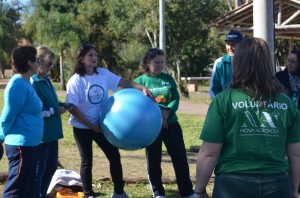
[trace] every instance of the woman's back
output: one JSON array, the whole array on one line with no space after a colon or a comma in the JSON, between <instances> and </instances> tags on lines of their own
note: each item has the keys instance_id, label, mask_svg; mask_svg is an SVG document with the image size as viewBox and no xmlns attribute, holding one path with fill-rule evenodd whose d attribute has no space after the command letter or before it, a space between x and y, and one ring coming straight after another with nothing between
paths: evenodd
<instances>
[{"instance_id":1,"label":"woman's back","mask_svg":"<svg viewBox=\"0 0 300 198\"><path fill-rule=\"evenodd\" d=\"M298 132L300 129L300 123L294 121L300 118L300 113L287 96L283 94L279 94L273 102L265 101L253 101L250 96L236 89L230 89L218 95L212 103L204 125L201 137L207 141L214 142L223 143L223 147L215 170L215 174L233 172L237 173L258 174L270 174L284 172L288 170L288 164L285 158L286 154L285 146L287 141L289 143L296 141L300 141L300 137Z\"/></svg>"}]
</instances>

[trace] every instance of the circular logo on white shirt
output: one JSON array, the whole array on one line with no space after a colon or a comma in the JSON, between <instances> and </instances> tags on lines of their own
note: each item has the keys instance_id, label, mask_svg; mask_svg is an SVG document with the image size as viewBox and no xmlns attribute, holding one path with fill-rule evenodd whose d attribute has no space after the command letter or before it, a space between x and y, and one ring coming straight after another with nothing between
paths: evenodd
<instances>
[{"instance_id":1,"label":"circular logo on white shirt","mask_svg":"<svg viewBox=\"0 0 300 198\"><path fill-rule=\"evenodd\" d=\"M97 104L101 103L104 97L104 90L101 86L97 85L93 85L89 88L88 93L88 97L89 101L93 104Z\"/></svg>"}]
</instances>

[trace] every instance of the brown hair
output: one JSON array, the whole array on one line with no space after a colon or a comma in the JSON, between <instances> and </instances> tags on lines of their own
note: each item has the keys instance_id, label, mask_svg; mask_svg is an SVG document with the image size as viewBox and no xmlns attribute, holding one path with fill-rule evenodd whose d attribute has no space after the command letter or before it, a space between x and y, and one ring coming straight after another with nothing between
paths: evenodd
<instances>
[{"instance_id":1,"label":"brown hair","mask_svg":"<svg viewBox=\"0 0 300 198\"><path fill-rule=\"evenodd\" d=\"M249 95L256 100L274 100L278 93L282 91L282 86L276 78L274 74L274 68L271 60L271 56L269 48L267 44L263 39L257 38L246 38L240 42L235 53L233 60L233 71L231 87L233 88L237 88Z\"/></svg>"},{"instance_id":2,"label":"brown hair","mask_svg":"<svg viewBox=\"0 0 300 198\"><path fill-rule=\"evenodd\" d=\"M290 51L289 54L295 54L297 57L297 63L298 61L296 73L298 75L300 75L300 50L298 49L294 49Z\"/></svg>"},{"instance_id":3,"label":"brown hair","mask_svg":"<svg viewBox=\"0 0 300 198\"><path fill-rule=\"evenodd\" d=\"M23 74L27 72L30 68L29 64L28 66L28 61L35 62L36 62L36 57L37 51L35 47L31 46L22 46L14 49L11 54L12 66L14 73L18 73Z\"/></svg>"},{"instance_id":4,"label":"brown hair","mask_svg":"<svg viewBox=\"0 0 300 198\"><path fill-rule=\"evenodd\" d=\"M82 64L82 59L91 49L95 49L93 50L97 51L95 46L91 44L85 44L80 47L78 52L77 53L75 62L74 73L76 73L80 75L80 76L84 76L86 73L86 71L83 62ZM97 73L97 68L94 68L94 72Z\"/></svg>"},{"instance_id":5,"label":"brown hair","mask_svg":"<svg viewBox=\"0 0 300 198\"><path fill-rule=\"evenodd\" d=\"M140 69L141 73L149 75L150 73L149 67L148 65L151 61L151 60L155 58L155 57L160 55L165 56L165 52L162 50L158 48L151 48L147 50L144 55L141 61L140 62Z\"/></svg>"}]
</instances>

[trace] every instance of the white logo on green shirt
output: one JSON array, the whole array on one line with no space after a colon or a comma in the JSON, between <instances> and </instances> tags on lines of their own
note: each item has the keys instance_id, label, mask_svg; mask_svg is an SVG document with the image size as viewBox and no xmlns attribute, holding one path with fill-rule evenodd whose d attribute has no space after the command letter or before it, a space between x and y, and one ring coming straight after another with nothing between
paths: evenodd
<instances>
[{"instance_id":1,"label":"white logo on green shirt","mask_svg":"<svg viewBox=\"0 0 300 198\"><path fill-rule=\"evenodd\" d=\"M233 108L235 109L240 108L240 109L245 108L251 108L262 107L276 109L281 109L286 110L288 108L286 103L273 102L263 101L242 101L238 102L232 103Z\"/></svg>"},{"instance_id":2,"label":"white logo on green shirt","mask_svg":"<svg viewBox=\"0 0 300 198\"><path fill-rule=\"evenodd\" d=\"M279 137L279 131L276 126L275 121L278 121L278 114L271 114L267 112L263 111L259 112L248 111L244 111L245 117L245 121L241 127L240 130L240 135L243 136L266 136Z\"/></svg>"}]
</instances>

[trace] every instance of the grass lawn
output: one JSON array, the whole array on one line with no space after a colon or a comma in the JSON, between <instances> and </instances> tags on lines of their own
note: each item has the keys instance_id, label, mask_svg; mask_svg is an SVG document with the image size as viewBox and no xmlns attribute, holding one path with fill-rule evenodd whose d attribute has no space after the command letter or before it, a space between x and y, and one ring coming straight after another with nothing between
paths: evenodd
<instances>
[{"instance_id":1,"label":"grass lawn","mask_svg":"<svg viewBox=\"0 0 300 198\"><path fill-rule=\"evenodd\" d=\"M123 172L124 178L126 182L125 190L130 197L151 197L151 191L147 181L147 177L145 153L144 149L134 151L128 151L120 150L122 158ZM193 182L195 181L196 171L196 165L197 153L189 151L191 146L200 146L202 142L198 139L205 117L206 116L202 115L178 114L179 120L182 127L187 152L191 178ZM78 152L72 132L72 129L68 123L69 115L66 113L62 115L63 124L64 138L59 141L59 162L62 168L73 170L79 173L79 167L80 161ZM94 144L94 158L93 167L94 189L98 196L96 197L109 197L113 190L113 186L111 182L108 162L102 151ZM162 166L164 183L166 191L166 197L170 197L175 198L179 196L171 160L166 151L165 147L163 147L163 157ZM194 103L209 103L209 98L207 93L203 94L191 94L189 99L182 99L185 100L190 100ZM0 163L0 172L7 172L7 160L5 156ZM0 111L3 106L3 90L0 90ZM207 191L211 194L212 185L211 183ZM3 182L0 186L0 193L3 189ZM64 102L64 97L60 95L60 100ZM203 88L202 89L207 90L207 88Z\"/></svg>"}]
</instances>

